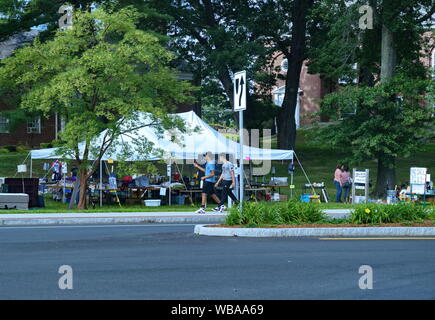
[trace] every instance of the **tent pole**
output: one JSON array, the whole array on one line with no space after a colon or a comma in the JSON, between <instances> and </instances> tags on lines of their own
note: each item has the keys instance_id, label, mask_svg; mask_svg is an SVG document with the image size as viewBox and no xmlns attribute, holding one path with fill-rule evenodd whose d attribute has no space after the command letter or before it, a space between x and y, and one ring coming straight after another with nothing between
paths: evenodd
<instances>
[{"instance_id":1,"label":"tent pole","mask_svg":"<svg viewBox=\"0 0 435 320\"><path fill-rule=\"evenodd\" d=\"M317 195L317 194L309 178L304 169L295 152L293 150L293 154L300 166L305 176L305 177L310 185L312 190L315 195Z\"/></svg>"},{"instance_id":2,"label":"tent pole","mask_svg":"<svg viewBox=\"0 0 435 320\"><path fill-rule=\"evenodd\" d=\"M32 173L33 169L33 160L31 155L31 151L30 154L30 178L32 178L33 172Z\"/></svg>"}]
</instances>

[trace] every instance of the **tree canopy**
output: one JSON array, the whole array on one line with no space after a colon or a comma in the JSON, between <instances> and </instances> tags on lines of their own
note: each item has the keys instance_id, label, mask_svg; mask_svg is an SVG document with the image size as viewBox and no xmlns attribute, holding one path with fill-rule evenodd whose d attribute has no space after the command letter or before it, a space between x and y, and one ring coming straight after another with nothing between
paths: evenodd
<instances>
[{"instance_id":1,"label":"tree canopy","mask_svg":"<svg viewBox=\"0 0 435 320\"><path fill-rule=\"evenodd\" d=\"M42 43L38 38L32 44L17 50L14 55L4 60L0 69L0 85L7 94L20 97L20 108L49 115L55 112L66 119L66 127L60 136L64 143L63 147L74 155L80 167L81 182L86 180L94 171L94 166L88 167L90 159L99 160L122 132L121 125L127 123L133 123L127 128L133 136L136 129L145 126L153 126L158 129L176 127L184 130L182 121L168 117L169 113L174 112L176 104L191 101L190 93L194 89L189 83L177 80L176 71L168 66L174 55L161 45L159 38L136 27L140 16L137 10L127 7L111 13L98 9L91 12L85 11L76 11L74 15L74 24L72 29L57 32L53 39ZM137 137L137 148L146 156L152 148L144 138ZM147 112L150 116L150 121L141 124L137 120L137 112ZM105 129L107 133L102 141L95 141L95 137ZM83 185L79 207L84 207L85 182ZM79 142L85 142L84 150L79 150L78 146Z\"/></svg>"}]
</instances>

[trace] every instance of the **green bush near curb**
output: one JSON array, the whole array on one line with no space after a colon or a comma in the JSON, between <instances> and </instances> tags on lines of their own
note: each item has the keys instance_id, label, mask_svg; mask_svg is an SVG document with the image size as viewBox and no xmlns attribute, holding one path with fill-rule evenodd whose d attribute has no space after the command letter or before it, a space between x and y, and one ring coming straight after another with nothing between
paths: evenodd
<instances>
[{"instance_id":1,"label":"green bush near curb","mask_svg":"<svg viewBox=\"0 0 435 320\"><path fill-rule=\"evenodd\" d=\"M409 221L416 222L434 218L434 209L428 206L417 205L404 203L400 203L398 204L389 205L379 204L364 204L358 205L352 213L350 219L351 223L362 224L370 224L393 223L404 222Z\"/></svg>"},{"instance_id":2,"label":"green bush near curb","mask_svg":"<svg viewBox=\"0 0 435 320\"><path fill-rule=\"evenodd\" d=\"M289 224L316 223L325 220L325 215L319 207L311 203L303 203L296 201L290 201L286 202L269 203L261 202L248 202L243 205L243 214L240 212L239 207L235 207L231 208L229 213L226 218L226 225L268 225Z\"/></svg>"}]
</instances>

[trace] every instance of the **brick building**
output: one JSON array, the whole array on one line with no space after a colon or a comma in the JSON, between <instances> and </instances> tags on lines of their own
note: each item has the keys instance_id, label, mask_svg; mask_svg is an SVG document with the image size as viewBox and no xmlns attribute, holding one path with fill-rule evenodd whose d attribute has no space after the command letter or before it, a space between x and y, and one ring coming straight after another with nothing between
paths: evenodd
<instances>
[{"instance_id":1,"label":"brick building","mask_svg":"<svg viewBox=\"0 0 435 320\"><path fill-rule=\"evenodd\" d=\"M1 112L3 112L16 109L14 106L10 106L3 102L0 96L0 146L11 145L24 145L33 148L39 148L42 143L49 143L58 138L58 133L62 131L64 124L60 116L54 115L47 118L41 116L30 119L12 129L9 128L9 120L7 114ZM19 34L11 38L4 42L0 43L0 59L4 59L12 54L14 50L31 41L38 35L38 31L32 31ZM185 64L180 64L177 68L179 72L177 76L179 80L193 81L193 76ZM181 105L177 106L177 112L195 111L200 117L201 111L200 105L196 103L192 105Z\"/></svg>"},{"instance_id":2,"label":"brick building","mask_svg":"<svg viewBox=\"0 0 435 320\"><path fill-rule=\"evenodd\" d=\"M320 120L322 121L325 119L313 119L309 117L320 110L320 103L316 100L321 99L331 92L320 77L320 74L309 74L308 72L307 61L305 61L301 70L299 90L299 97L295 117L296 123L298 128L311 123L311 122ZM428 39L428 43L427 48L422 48L421 55L421 60L427 68L435 68L435 42L433 32L427 32L422 36ZM285 88L285 81L278 78L277 83L271 92L272 98L275 104L281 106L284 98ZM271 70L277 67L280 68L280 72L285 75L286 71L286 59L282 54L276 56Z\"/></svg>"}]
</instances>

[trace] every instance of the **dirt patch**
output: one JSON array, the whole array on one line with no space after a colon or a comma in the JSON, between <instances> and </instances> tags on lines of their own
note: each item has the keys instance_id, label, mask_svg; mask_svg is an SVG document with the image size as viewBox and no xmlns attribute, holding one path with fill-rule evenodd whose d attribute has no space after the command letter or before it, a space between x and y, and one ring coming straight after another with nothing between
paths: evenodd
<instances>
[{"instance_id":1,"label":"dirt patch","mask_svg":"<svg viewBox=\"0 0 435 320\"><path fill-rule=\"evenodd\" d=\"M235 225L231 226L222 224L218 225L210 225L206 227L214 227L237 228L338 228L361 227L435 227L435 220L424 220L426 221L415 223L411 222L399 223L374 224L354 224L350 223L334 224L311 224L289 225L261 225L257 226L245 225Z\"/></svg>"}]
</instances>

